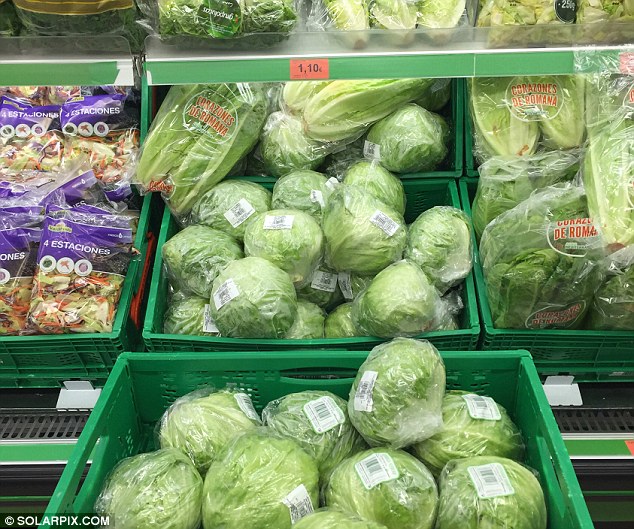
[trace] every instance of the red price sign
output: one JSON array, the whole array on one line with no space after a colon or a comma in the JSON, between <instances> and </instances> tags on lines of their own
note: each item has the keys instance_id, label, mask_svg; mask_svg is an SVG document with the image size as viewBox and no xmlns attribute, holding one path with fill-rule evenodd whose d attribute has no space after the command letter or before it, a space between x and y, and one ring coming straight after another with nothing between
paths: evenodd
<instances>
[{"instance_id":1,"label":"red price sign","mask_svg":"<svg viewBox=\"0 0 634 529\"><path fill-rule=\"evenodd\" d=\"M329 59L308 59L298 60L290 59L290 80L322 80L329 79Z\"/></svg>"},{"instance_id":2,"label":"red price sign","mask_svg":"<svg viewBox=\"0 0 634 529\"><path fill-rule=\"evenodd\" d=\"M626 74L634 75L634 52L622 52L620 55L620 69L621 73Z\"/></svg>"},{"instance_id":3,"label":"red price sign","mask_svg":"<svg viewBox=\"0 0 634 529\"><path fill-rule=\"evenodd\" d=\"M629 450L632 455L634 455L634 440L626 440L625 443Z\"/></svg>"}]
</instances>

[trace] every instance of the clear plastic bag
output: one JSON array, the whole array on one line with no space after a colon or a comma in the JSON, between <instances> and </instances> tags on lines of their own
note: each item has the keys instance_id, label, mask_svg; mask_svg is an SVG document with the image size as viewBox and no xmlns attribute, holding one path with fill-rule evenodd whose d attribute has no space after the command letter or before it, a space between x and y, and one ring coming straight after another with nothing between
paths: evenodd
<instances>
[{"instance_id":1,"label":"clear plastic bag","mask_svg":"<svg viewBox=\"0 0 634 529\"><path fill-rule=\"evenodd\" d=\"M302 211L309 214L319 222L321 221L322 212L334 188L333 184L323 174L313 171L301 170L291 172L277 180L273 188L272 207L276 209L290 209Z\"/></svg>"},{"instance_id":2,"label":"clear plastic bag","mask_svg":"<svg viewBox=\"0 0 634 529\"><path fill-rule=\"evenodd\" d=\"M347 185L351 185L365 189L367 191L402 215L405 215L406 197L403 185L400 179L382 166L377 160L362 160L351 164L346 170L343 176L343 183ZM378 152L378 150L373 148L372 152Z\"/></svg>"},{"instance_id":3,"label":"clear plastic bag","mask_svg":"<svg viewBox=\"0 0 634 529\"><path fill-rule=\"evenodd\" d=\"M20 25L15 11L11 1L5 0L0 0L0 37L7 36L14 36L18 34L20 29Z\"/></svg>"},{"instance_id":4,"label":"clear plastic bag","mask_svg":"<svg viewBox=\"0 0 634 529\"><path fill-rule=\"evenodd\" d=\"M192 335L197 336L219 336L219 332L210 315L209 300L195 296L181 295L171 297L164 316L163 329L164 334Z\"/></svg>"},{"instance_id":5,"label":"clear plastic bag","mask_svg":"<svg viewBox=\"0 0 634 529\"><path fill-rule=\"evenodd\" d=\"M303 340L324 339L324 333L325 311L319 306L314 303L300 299L297 300L297 315L293 324L285 336L285 339L296 340Z\"/></svg>"}]
</instances>

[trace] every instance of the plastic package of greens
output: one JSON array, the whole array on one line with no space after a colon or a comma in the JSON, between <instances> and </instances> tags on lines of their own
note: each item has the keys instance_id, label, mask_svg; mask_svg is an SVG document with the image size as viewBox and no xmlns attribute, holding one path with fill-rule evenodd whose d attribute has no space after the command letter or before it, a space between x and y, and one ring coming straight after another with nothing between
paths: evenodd
<instances>
[{"instance_id":1,"label":"plastic package of greens","mask_svg":"<svg viewBox=\"0 0 634 529\"><path fill-rule=\"evenodd\" d=\"M361 519L354 515L339 510L326 508L320 509L305 517L295 524L295 529L386 529L383 525L373 522Z\"/></svg>"},{"instance_id":2,"label":"plastic package of greens","mask_svg":"<svg viewBox=\"0 0 634 529\"><path fill-rule=\"evenodd\" d=\"M0 37L5 36L13 36L19 34L20 26L15 10L10 0L0 0Z\"/></svg>"},{"instance_id":3,"label":"plastic package of greens","mask_svg":"<svg viewBox=\"0 0 634 529\"><path fill-rule=\"evenodd\" d=\"M364 189L402 215L405 213L406 201L406 197L403 185L400 179L383 167L380 163L375 160L370 161L364 160L355 163L349 166L343 176L343 182L348 185L353 185ZM374 148L373 152L378 152Z\"/></svg>"},{"instance_id":4,"label":"plastic package of greens","mask_svg":"<svg viewBox=\"0 0 634 529\"><path fill-rule=\"evenodd\" d=\"M352 303L343 303L343 304L335 308L327 317L325 321L325 338L344 338L355 337L363 335L363 331L357 328L352 316Z\"/></svg>"},{"instance_id":5,"label":"plastic package of greens","mask_svg":"<svg viewBox=\"0 0 634 529\"><path fill-rule=\"evenodd\" d=\"M320 339L324 338L324 329L325 313L323 309L314 303L299 299L297 303L297 315L295 320L285 337L287 339Z\"/></svg>"},{"instance_id":6,"label":"plastic package of greens","mask_svg":"<svg viewBox=\"0 0 634 529\"><path fill-rule=\"evenodd\" d=\"M192 295L186 295L181 293L177 293L170 299L169 304L164 316L163 330L164 334L196 335L199 336L218 336L219 332L215 324L211 318L211 311L208 299L202 298Z\"/></svg>"},{"instance_id":7,"label":"plastic package of greens","mask_svg":"<svg viewBox=\"0 0 634 529\"><path fill-rule=\"evenodd\" d=\"M311 215L319 222L322 216L322 211L336 184L330 183L325 176L314 171L302 170L289 173L276 181L273 189L272 208L277 209L291 209L303 211Z\"/></svg>"},{"instance_id":8,"label":"plastic package of greens","mask_svg":"<svg viewBox=\"0 0 634 529\"><path fill-rule=\"evenodd\" d=\"M338 284L338 274L322 264L314 271L309 283L297 290L298 299L302 299L308 301L328 310L342 301L342 294Z\"/></svg>"}]
</instances>

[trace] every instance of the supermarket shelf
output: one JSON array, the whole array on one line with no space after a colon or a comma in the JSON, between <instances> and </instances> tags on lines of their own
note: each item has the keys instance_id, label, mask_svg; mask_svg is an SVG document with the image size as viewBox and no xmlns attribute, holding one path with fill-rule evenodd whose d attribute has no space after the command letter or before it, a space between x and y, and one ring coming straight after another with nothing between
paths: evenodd
<instances>
[{"instance_id":1,"label":"supermarket shelf","mask_svg":"<svg viewBox=\"0 0 634 529\"><path fill-rule=\"evenodd\" d=\"M540 28L540 40L558 42L557 46L527 47L527 43L535 42L535 38L529 38L536 28L512 28L514 41L522 42L521 47L493 48L491 42L493 32L489 29L466 27L448 34L442 33L433 39L434 32L426 32L406 48L391 45L383 39L370 40L368 46L362 50L349 49L329 33L298 33L274 48L260 51L214 50L165 44L153 36L146 39L145 70L149 85L162 85L225 82L279 82L298 78L298 64L294 61L303 61L304 70L315 59L323 59L307 75L311 78L334 79L394 78L423 76L428 77L455 77L566 74L597 71L609 64L614 73L634 67L634 27L630 24L618 44L599 46L588 46L573 34L567 35L562 26Z\"/></svg>"},{"instance_id":2,"label":"supermarket shelf","mask_svg":"<svg viewBox=\"0 0 634 529\"><path fill-rule=\"evenodd\" d=\"M131 53L127 40L122 37L109 37L105 42L103 37L94 38L90 37L0 37L0 85L117 85L134 86L135 72L135 60Z\"/></svg>"}]
</instances>

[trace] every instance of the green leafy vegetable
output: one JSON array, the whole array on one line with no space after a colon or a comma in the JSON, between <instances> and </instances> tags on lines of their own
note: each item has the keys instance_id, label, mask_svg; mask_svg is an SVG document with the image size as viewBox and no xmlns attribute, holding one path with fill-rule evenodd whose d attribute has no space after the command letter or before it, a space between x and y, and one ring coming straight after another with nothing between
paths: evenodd
<instances>
[{"instance_id":1,"label":"green leafy vegetable","mask_svg":"<svg viewBox=\"0 0 634 529\"><path fill-rule=\"evenodd\" d=\"M292 209L302 211L309 214L314 217L317 221L321 221L322 210L332 192L332 187L327 181L326 177L320 173L312 171L294 171L279 179L275 184L273 191L272 207L276 209Z\"/></svg>"},{"instance_id":2,"label":"green leafy vegetable","mask_svg":"<svg viewBox=\"0 0 634 529\"><path fill-rule=\"evenodd\" d=\"M353 515L336 510L330 509L322 509L301 519L294 527L294 529L386 529L384 526L373 522L361 519Z\"/></svg>"},{"instance_id":3,"label":"green leafy vegetable","mask_svg":"<svg viewBox=\"0 0 634 529\"><path fill-rule=\"evenodd\" d=\"M298 300L297 305L297 315L295 321L285 336L286 339L320 339L324 337L324 329L325 313L318 305L302 300Z\"/></svg>"},{"instance_id":4,"label":"green leafy vegetable","mask_svg":"<svg viewBox=\"0 0 634 529\"><path fill-rule=\"evenodd\" d=\"M297 289L298 299L302 299L315 304L327 310L332 307L338 305L342 300L342 294L338 284L338 276L336 272L321 264L314 272L309 283L302 287Z\"/></svg>"},{"instance_id":5,"label":"green leafy vegetable","mask_svg":"<svg viewBox=\"0 0 634 529\"><path fill-rule=\"evenodd\" d=\"M332 29L338 32L338 36L347 46L357 49L365 47L368 41L368 35L366 31L370 26L369 21L367 2L363 0L315 0L311 5L311 12L309 18L309 29L317 30Z\"/></svg>"},{"instance_id":6,"label":"green leafy vegetable","mask_svg":"<svg viewBox=\"0 0 634 529\"><path fill-rule=\"evenodd\" d=\"M434 29L441 28L451 28L456 27L465 11L466 5L466 0L452 0L449 2L438 2L434 0L422 0L417 3L418 14L418 23L419 27L430 28Z\"/></svg>"},{"instance_id":7,"label":"green leafy vegetable","mask_svg":"<svg viewBox=\"0 0 634 529\"><path fill-rule=\"evenodd\" d=\"M404 0L369 0L370 23L371 27L380 29L395 30L387 34L389 41L395 45L403 45L410 44L414 38L414 32L417 22L417 9L415 3Z\"/></svg>"},{"instance_id":8,"label":"green leafy vegetable","mask_svg":"<svg viewBox=\"0 0 634 529\"><path fill-rule=\"evenodd\" d=\"M352 303L344 303L333 310L327 317L325 321L325 338L344 338L360 336L362 333L356 326L352 317Z\"/></svg>"},{"instance_id":9,"label":"green leafy vegetable","mask_svg":"<svg viewBox=\"0 0 634 529\"><path fill-rule=\"evenodd\" d=\"M423 108L431 112L437 112L443 109L451 99L451 92L452 88L451 83L451 79L445 78L434 79L434 83L427 88L421 97L417 99L414 103Z\"/></svg>"},{"instance_id":10,"label":"green leafy vegetable","mask_svg":"<svg viewBox=\"0 0 634 529\"><path fill-rule=\"evenodd\" d=\"M329 84L329 81L292 81L284 84L281 96L283 105L285 109L294 114L300 115L309 99L318 92Z\"/></svg>"},{"instance_id":11,"label":"green leafy vegetable","mask_svg":"<svg viewBox=\"0 0 634 529\"><path fill-rule=\"evenodd\" d=\"M406 197L402 182L395 176L377 162L363 161L359 161L348 168L344 174L343 179L344 183L348 185L353 185L364 189L389 206L401 215L405 214Z\"/></svg>"},{"instance_id":12,"label":"green leafy vegetable","mask_svg":"<svg viewBox=\"0 0 634 529\"><path fill-rule=\"evenodd\" d=\"M211 336L217 335L219 333L205 331L205 315L206 307L209 303L209 299L181 294L172 298L166 311L164 317L163 333L168 334Z\"/></svg>"}]
</instances>

